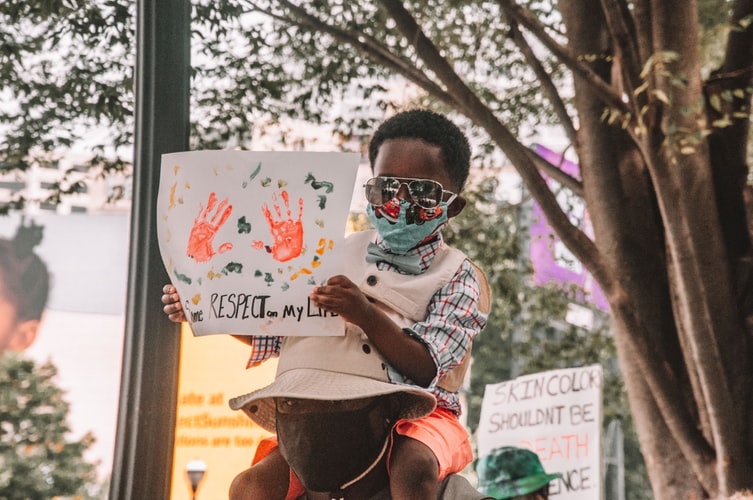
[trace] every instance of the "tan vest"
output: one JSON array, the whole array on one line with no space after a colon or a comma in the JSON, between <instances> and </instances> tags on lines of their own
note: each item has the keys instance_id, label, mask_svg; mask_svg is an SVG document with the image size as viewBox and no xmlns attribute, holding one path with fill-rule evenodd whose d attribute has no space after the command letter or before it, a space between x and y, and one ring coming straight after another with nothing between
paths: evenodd
<instances>
[{"instance_id":1,"label":"tan vest","mask_svg":"<svg viewBox=\"0 0 753 500\"><path fill-rule=\"evenodd\" d=\"M418 275L404 274L388 270L380 271L375 263L368 263L364 258L368 244L375 240L375 231L371 230L353 234L347 238L345 247L348 258L346 275L358 286L364 294L376 300L381 309L401 328L406 328L426 318L432 297L451 280L467 257L460 251L442 244L430 265L423 273ZM451 392L457 392L461 386L470 361L471 356L467 355L460 364L442 377L439 382L439 387ZM481 312L488 313L490 309L490 292L488 283L483 272L471 262L477 272L481 293L478 307ZM348 325L353 328L358 328L353 325Z\"/></svg>"},{"instance_id":2,"label":"tan vest","mask_svg":"<svg viewBox=\"0 0 753 500\"><path fill-rule=\"evenodd\" d=\"M449 282L467 257L458 250L442 244L427 270L419 275L405 275L390 270L380 271L375 263L367 263L365 257L368 244L375 240L376 232L371 230L352 234L345 241L344 274L359 287L364 294L374 299L379 307L401 328L406 328L426 318L429 304L434 294ZM462 362L443 376L439 381L438 386L450 392L457 392L462 385L464 377L470 363L470 355L466 355ZM478 307L481 312L488 313L490 309L490 289L483 271L469 260L476 270L480 287L480 298ZM346 341L354 341L353 336L358 336L361 344L369 346L369 351L376 353L382 362L387 363L361 329L350 323L346 323ZM305 342L305 337L290 336L283 340L282 352L294 343Z\"/></svg>"}]
</instances>

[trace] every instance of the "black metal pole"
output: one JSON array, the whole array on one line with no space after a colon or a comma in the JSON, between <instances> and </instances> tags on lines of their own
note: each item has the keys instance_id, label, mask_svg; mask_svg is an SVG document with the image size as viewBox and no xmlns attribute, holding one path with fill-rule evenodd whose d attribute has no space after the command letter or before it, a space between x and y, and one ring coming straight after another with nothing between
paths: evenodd
<instances>
[{"instance_id":1,"label":"black metal pole","mask_svg":"<svg viewBox=\"0 0 753 500\"><path fill-rule=\"evenodd\" d=\"M180 339L178 325L170 323L162 312L160 303L161 287L168 279L160 257L156 232L156 202L158 193L160 160L163 153L187 150L189 129L190 23L190 0L137 0L137 37L134 178L126 320L121 386L113 467L109 500L169 499L171 485Z\"/></svg>"}]
</instances>

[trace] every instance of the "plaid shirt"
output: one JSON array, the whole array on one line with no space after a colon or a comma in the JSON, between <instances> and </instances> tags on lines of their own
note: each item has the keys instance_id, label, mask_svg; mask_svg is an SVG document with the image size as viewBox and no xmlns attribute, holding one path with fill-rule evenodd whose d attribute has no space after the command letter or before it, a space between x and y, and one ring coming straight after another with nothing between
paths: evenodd
<instances>
[{"instance_id":1,"label":"plaid shirt","mask_svg":"<svg viewBox=\"0 0 753 500\"><path fill-rule=\"evenodd\" d=\"M428 389L436 396L438 407L445 408L460 416L461 410L458 393L449 392L437 386L439 379L446 373L462 362L467 353L473 339L486 325L487 315L478 310L479 291L480 287L475 268L465 259L461 266L450 281L434 294L430 302L427 315L424 320L414 324L410 331L413 336L425 344L437 367L437 375ZM271 336L252 336L251 340L252 352L247 367L254 366L269 358L278 356L283 337ZM413 250L408 254L419 254L422 271L428 268L442 243L441 236ZM413 383L390 366L389 374L393 383ZM402 272L387 262L377 262L378 269ZM382 244L378 238L377 244Z\"/></svg>"}]
</instances>

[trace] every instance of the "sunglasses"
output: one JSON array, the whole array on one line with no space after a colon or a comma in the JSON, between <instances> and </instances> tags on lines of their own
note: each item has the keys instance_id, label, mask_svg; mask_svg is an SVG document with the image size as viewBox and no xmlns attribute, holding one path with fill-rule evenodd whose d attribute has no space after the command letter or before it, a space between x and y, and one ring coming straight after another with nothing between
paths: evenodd
<instances>
[{"instance_id":1,"label":"sunglasses","mask_svg":"<svg viewBox=\"0 0 753 500\"><path fill-rule=\"evenodd\" d=\"M364 185L366 199L371 205L381 206L396 198L402 186L406 186L411 201L420 207L428 209L435 208L444 200L446 194L450 196L446 201L449 205L457 196L457 194L444 190L442 184L429 179L418 179L387 177L376 177L368 180Z\"/></svg>"}]
</instances>

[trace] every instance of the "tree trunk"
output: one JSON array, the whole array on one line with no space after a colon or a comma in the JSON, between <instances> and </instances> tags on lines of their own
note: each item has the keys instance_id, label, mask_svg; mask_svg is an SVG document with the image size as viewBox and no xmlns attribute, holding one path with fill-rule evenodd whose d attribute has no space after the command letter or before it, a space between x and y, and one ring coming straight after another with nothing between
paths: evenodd
<instances>
[{"instance_id":1,"label":"tree trunk","mask_svg":"<svg viewBox=\"0 0 753 500\"><path fill-rule=\"evenodd\" d=\"M593 223L596 244L617 285L607 288L621 366L624 372L629 398L655 495L667 499L725 495L752 484L749 475L750 446L740 437L748 434L740 408L739 372L729 372L740 361L739 352L729 346L747 337L738 308L719 214L713 176L709 153L703 142L685 150L685 138L704 125L698 116L684 112L702 98L698 52L696 7L691 1L650 2L649 26L639 26L636 31L650 35L651 45L683 55L667 66L671 76L683 75L686 86L681 87L662 74L654 82L671 101L671 107L655 102L656 115L646 114L645 120L656 119L638 141L620 127L605 127L601 117L605 106L588 81L575 77L575 103L580 121L577 149L581 163L585 200ZM600 11L600 1L560 2L572 56L609 55L591 64L593 70L622 93L631 91L620 84L630 79L627 56L614 46L605 21L596 22L593 13ZM748 238L738 238L737 254ZM666 376L673 387L659 381ZM668 133L679 128L685 135ZM740 203L727 203L738 210Z\"/></svg>"}]
</instances>

